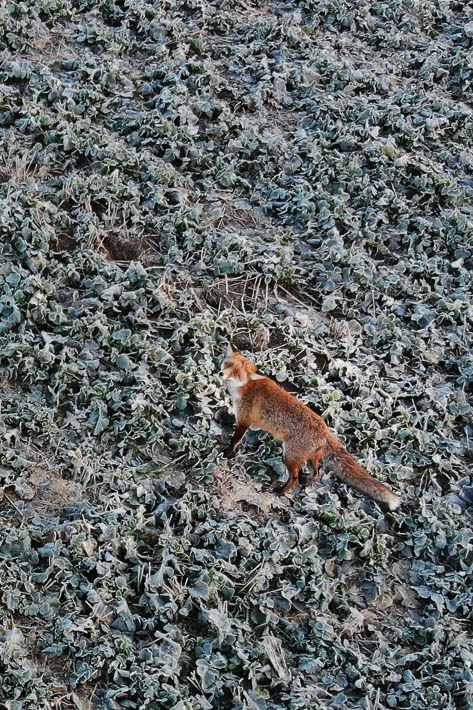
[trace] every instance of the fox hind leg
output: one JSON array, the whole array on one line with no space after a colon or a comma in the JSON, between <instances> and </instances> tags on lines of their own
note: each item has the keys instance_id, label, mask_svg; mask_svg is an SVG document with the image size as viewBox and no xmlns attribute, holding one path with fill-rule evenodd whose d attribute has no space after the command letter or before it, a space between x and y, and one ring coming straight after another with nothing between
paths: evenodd
<instances>
[{"instance_id":1,"label":"fox hind leg","mask_svg":"<svg viewBox=\"0 0 473 710\"><path fill-rule=\"evenodd\" d=\"M304 462L305 461L301 459L291 460L286 455L285 461L289 474L289 479L285 485L281 487L276 488L274 492L283 494L290 490L293 486L297 484L299 477L299 473L300 469Z\"/></svg>"},{"instance_id":2,"label":"fox hind leg","mask_svg":"<svg viewBox=\"0 0 473 710\"><path fill-rule=\"evenodd\" d=\"M318 476L319 465L322 459L326 452L326 446L320 446L311 457L310 460L312 464L313 468L313 476L306 481L306 485L308 485L316 480Z\"/></svg>"}]
</instances>

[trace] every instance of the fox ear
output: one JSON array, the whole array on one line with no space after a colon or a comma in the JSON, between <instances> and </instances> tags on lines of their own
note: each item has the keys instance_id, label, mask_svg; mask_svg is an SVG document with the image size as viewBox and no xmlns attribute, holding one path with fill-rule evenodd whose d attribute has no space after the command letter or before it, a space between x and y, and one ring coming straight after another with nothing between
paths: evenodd
<instances>
[{"instance_id":1,"label":"fox ear","mask_svg":"<svg viewBox=\"0 0 473 710\"><path fill-rule=\"evenodd\" d=\"M233 350L232 346L229 344L228 343L226 354L225 356L229 358L230 357L232 357L234 353Z\"/></svg>"}]
</instances>

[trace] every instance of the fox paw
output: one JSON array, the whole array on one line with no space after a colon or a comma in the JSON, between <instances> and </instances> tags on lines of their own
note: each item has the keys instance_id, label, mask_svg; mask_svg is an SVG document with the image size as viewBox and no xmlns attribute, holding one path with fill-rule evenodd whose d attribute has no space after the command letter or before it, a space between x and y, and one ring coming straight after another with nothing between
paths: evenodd
<instances>
[{"instance_id":1,"label":"fox paw","mask_svg":"<svg viewBox=\"0 0 473 710\"><path fill-rule=\"evenodd\" d=\"M284 485L280 485L272 488L272 493L274 493L276 495L282 495L284 494L286 490L286 486Z\"/></svg>"}]
</instances>

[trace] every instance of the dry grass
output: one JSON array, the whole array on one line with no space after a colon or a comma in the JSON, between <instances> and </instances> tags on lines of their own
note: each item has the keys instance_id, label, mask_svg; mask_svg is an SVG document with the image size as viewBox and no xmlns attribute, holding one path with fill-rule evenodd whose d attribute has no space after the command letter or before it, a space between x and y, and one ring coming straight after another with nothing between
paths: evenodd
<instances>
[{"instance_id":1,"label":"dry grass","mask_svg":"<svg viewBox=\"0 0 473 710\"><path fill-rule=\"evenodd\" d=\"M23 185L29 178L36 178L43 179L49 176L52 172L52 168L47 165L39 165L35 163L34 158L29 159L25 156L13 155L7 155L3 164L0 168L0 176L2 180L12 182L16 185Z\"/></svg>"},{"instance_id":2,"label":"dry grass","mask_svg":"<svg viewBox=\"0 0 473 710\"><path fill-rule=\"evenodd\" d=\"M237 197L233 192L221 190L213 193L203 204L203 216L207 220L215 225L218 229L225 227L231 227L237 229L246 233L245 230L263 230L274 231L274 227L271 223L270 219L254 208L248 200Z\"/></svg>"},{"instance_id":3,"label":"dry grass","mask_svg":"<svg viewBox=\"0 0 473 710\"><path fill-rule=\"evenodd\" d=\"M59 27L49 28L43 22L35 21L31 29L31 38L28 49L21 56L26 59L51 63L62 62L68 59L72 59L78 57L78 47L73 43L74 32L65 26Z\"/></svg>"}]
</instances>

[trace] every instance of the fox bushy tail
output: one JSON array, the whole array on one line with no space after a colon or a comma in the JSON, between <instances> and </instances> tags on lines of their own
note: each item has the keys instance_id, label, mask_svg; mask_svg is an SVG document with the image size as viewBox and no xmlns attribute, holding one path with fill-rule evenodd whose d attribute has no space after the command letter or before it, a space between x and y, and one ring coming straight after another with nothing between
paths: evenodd
<instances>
[{"instance_id":1,"label":"fox bushy tail","mask_svg":"<svg viewBox=\"0 0 473 710\"><path fill-rule=\"evenodd\" d=\"M387 506L390 511L396 510L400 504L400 500L389 488L378 481L357 463L357 462L335 437L330 437L327 442L327 450L324 458L324 462L328 467L341 480L347 484L361 491L376 500Z\"/></svg>"}]
</instances>

